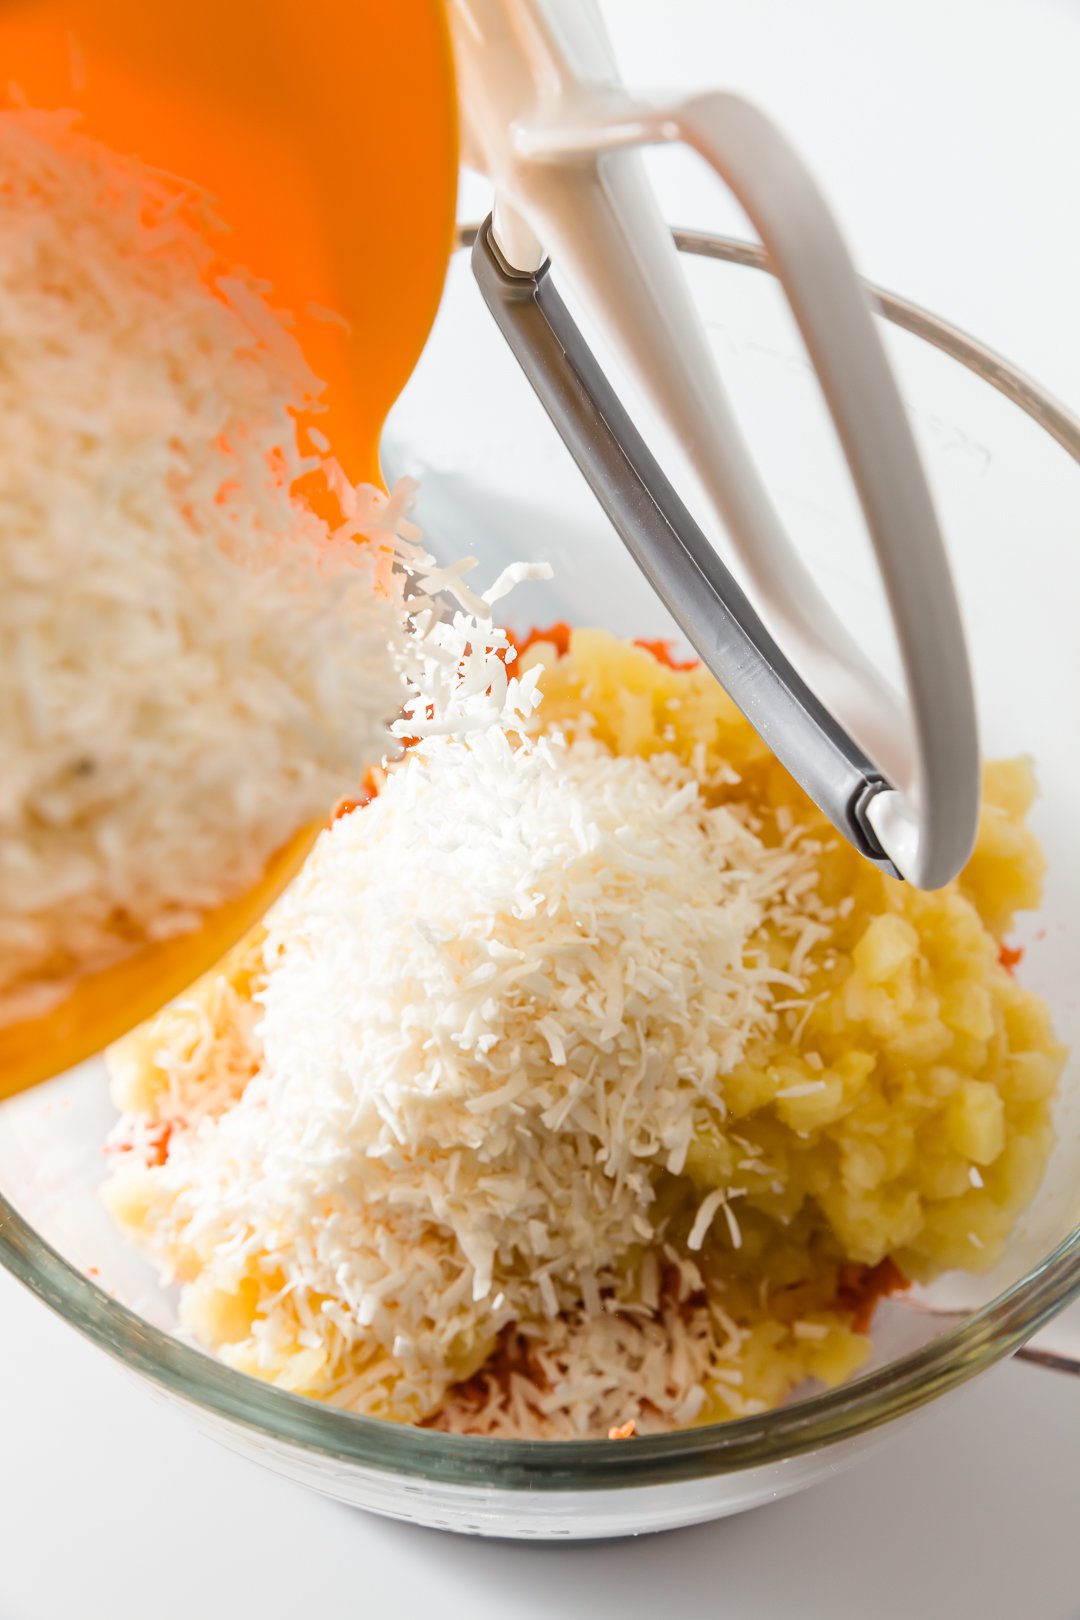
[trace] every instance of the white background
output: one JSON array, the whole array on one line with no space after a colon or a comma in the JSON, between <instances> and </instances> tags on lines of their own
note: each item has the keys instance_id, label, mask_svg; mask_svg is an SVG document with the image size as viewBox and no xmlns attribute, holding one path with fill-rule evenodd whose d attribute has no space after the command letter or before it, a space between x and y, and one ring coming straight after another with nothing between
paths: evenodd
<instances>
[{"instance_id":1,"label":"white background","mask_svg":"<svg viewBox=\"0 0 1080 1620\"><path fill-rule=\"evenodd\" d=\"M1080 1382L1013 1365L927 1413L859 1467L802 1496L718 1525L632 1542L552 1548L477 1543L370 1519L310 1495L212 1447L0 1274L0 1620L222 1620L232 1616L464 1620L570 1620L612 1612L627 1620L677 1613L679 1620L889 1620L893 1617L1074 1620L1080 1615ZM644 86L725 84L757 97L795 137L826 186L866 274L946 315L1003 351L1080 409L1080 345L1075 307L1080 284L1080 0L615 0L606 8L628 78ZM690 159L665 153L655 170L672 223L740 231L738 214ZM462 211L473 212L480 193L467 187Z\"/></svg>"}]
</instances>

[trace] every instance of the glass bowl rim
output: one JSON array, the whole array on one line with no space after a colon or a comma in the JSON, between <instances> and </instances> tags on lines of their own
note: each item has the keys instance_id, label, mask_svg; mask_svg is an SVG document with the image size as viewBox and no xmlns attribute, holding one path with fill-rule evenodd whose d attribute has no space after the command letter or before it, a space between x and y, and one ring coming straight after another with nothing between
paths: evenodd
<instances>
[{"instance_id":1,"label":"glass bowl rim","mask_svg":"<svg viewBox=\"0 0 1080 1620\"><path fill-rule=\"evenodd\" d=\"M284 1391L238 1372L155 1327L118 1302L51 1248L0 1193L0 1264L88 1340L152 1383L190 1405L279 1446L395 1476L482 1491L547 1492L637 1488L704 1479L776 1463L857 1437L927 1403L1013 1353L1080 1293L1080 1227L998 1297L919 1348L837 1387L763 1414L612 1444L604 1439L535 1441L449 1435L370 1418ZM885 319L944 352L1009 398L1080 464L1080 421L1011 363L941 318L871 283L863 283L874 309ZM672 233L679 250L757 270L770 270L763 248L738 238L677 230ZM468 247L478 227L461 226L458 247Z\"/></svg>"}]
</instances>

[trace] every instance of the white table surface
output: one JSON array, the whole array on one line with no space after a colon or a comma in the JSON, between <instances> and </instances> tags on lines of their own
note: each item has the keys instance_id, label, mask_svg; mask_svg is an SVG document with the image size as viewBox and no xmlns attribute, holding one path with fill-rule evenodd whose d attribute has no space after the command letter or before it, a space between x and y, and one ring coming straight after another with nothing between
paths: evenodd
<instances>
[{"instance_id":1,"label":"white table surface","mask_svg":"<svg viewBox=\"0 0 1080 1620\"><path fill-rule=\"evenodd\" d=\"M479 1543L370 1519L304 1492L211 1445L0 1274L0 1620L221 1620L230 1615L292 1620L294 1616L527 1620L617 1612L627 1620L675 1611L686 1620L890 1620L894 1617L1073 1620L1080 1615L1080 1382L1012 1364L934 1409L855 1469L804 1495L722 1524L630 1542L552 1548ZM799 141L829 191L866 274L940 311L1003 350L1076 408L1080 405L1080 347L1075 309L1080 280L1080 4L1075 0L612 0L607 10L628 77L645 85L726 83L758 98ZM666 152L654 167L673 223L741 231L738 213L690 159ZM475 213L483 192L466 187L462 212Z\"/></svg>"}]
</instances>

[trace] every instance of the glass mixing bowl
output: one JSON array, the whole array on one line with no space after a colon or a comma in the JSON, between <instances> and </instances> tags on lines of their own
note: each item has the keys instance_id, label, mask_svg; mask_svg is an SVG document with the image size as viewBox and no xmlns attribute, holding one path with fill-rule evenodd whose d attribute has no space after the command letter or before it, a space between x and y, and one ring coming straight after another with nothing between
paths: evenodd
<instances>
[{"instance_id":1,"label":"glass mixing bowl","mask_svg":"<svg viewBox=\"0 0 1080 1620\"><path fill-rule=\"evenodd\" d=\"M1080 598L1080 426L1031 382L944 323L881 293L876 301L943 518L969 634L986 755L1033 754L1043 790L1034 819L1050 862L1044 907L1018 929L1022 978L1050 1001L1060 1038L1072 1048L1057 1109L1058 1144L1042 1190L990 1277L947 1277L912 1301L885 1303L875 1321L873 1364L860 1377L828 1393L810 1391L771 1414L616 1445L605 1440L535 1443L455 1437L368 1420L273 1389L227 1369L177 1337L173 1298L113 1230L96 1196L112 1114L99 1061L0 1106L0 1261L70 1324L231 1448L345 1502L433 1526L508 1537L596 1537L663 1529L733 1513L802 1488L887 1439L892 1427L1033 1339L1080 1291L1080 872L1074 832L1080 812L1080 664L1076 628ZM673 627L605 522L482 306L462 254L452 267L440 319L417 372L387 424L382 451L389 476L415 471L423 481L418 513L433 547L447 556L478 555L485 583L511 559L546 556L556 568L553 581L519 588L508 615L519 626L562 618L640 637L673 635ZM723 374L781 511L840 610L888 669L896 653L854 505L807 360L756 247L724 239L683 235L687 269ZM1033 1353L1070 1361L1070 1334L1057 1323ZM664 460L679 477L678 446L661 446Z\"/></svg>"}]
</instances>

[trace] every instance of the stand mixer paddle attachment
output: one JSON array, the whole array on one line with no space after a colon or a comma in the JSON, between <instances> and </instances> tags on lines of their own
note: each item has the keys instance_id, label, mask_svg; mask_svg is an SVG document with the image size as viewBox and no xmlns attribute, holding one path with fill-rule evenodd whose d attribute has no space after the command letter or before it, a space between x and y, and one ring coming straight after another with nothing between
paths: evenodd
<instances>
[{"instance_id":1,"label":"stand mixer paddle attachment","mask_svg":"<svg viewBox=\"0 0 1080 1620\"><path fill-rule=\"evenodd\" d=\"M922 888L939 888L956 875L971 853L978 814L979 772L974 703L961 622L932 501L901 398L846 248L820 193L797 155L767 117L740 97L720 91L690 98L637 98L621 84L596 5L572 0L451 0L467 158L493 180L496 203L474 246L473 267L485 300L559 433L624 543L696 650L771 748L843 834L869 858ZM780 524L729 406L637 149L675 142L687 143L716 170L757 228L807 345L851 472L890 604L905 674L906 707L839 622ZM659 467L594 358L551 281L551 265L564 274L660 419L683 445L720 530L741 561L757 602L756 611Z\"/></svg>"}]
</instances>

